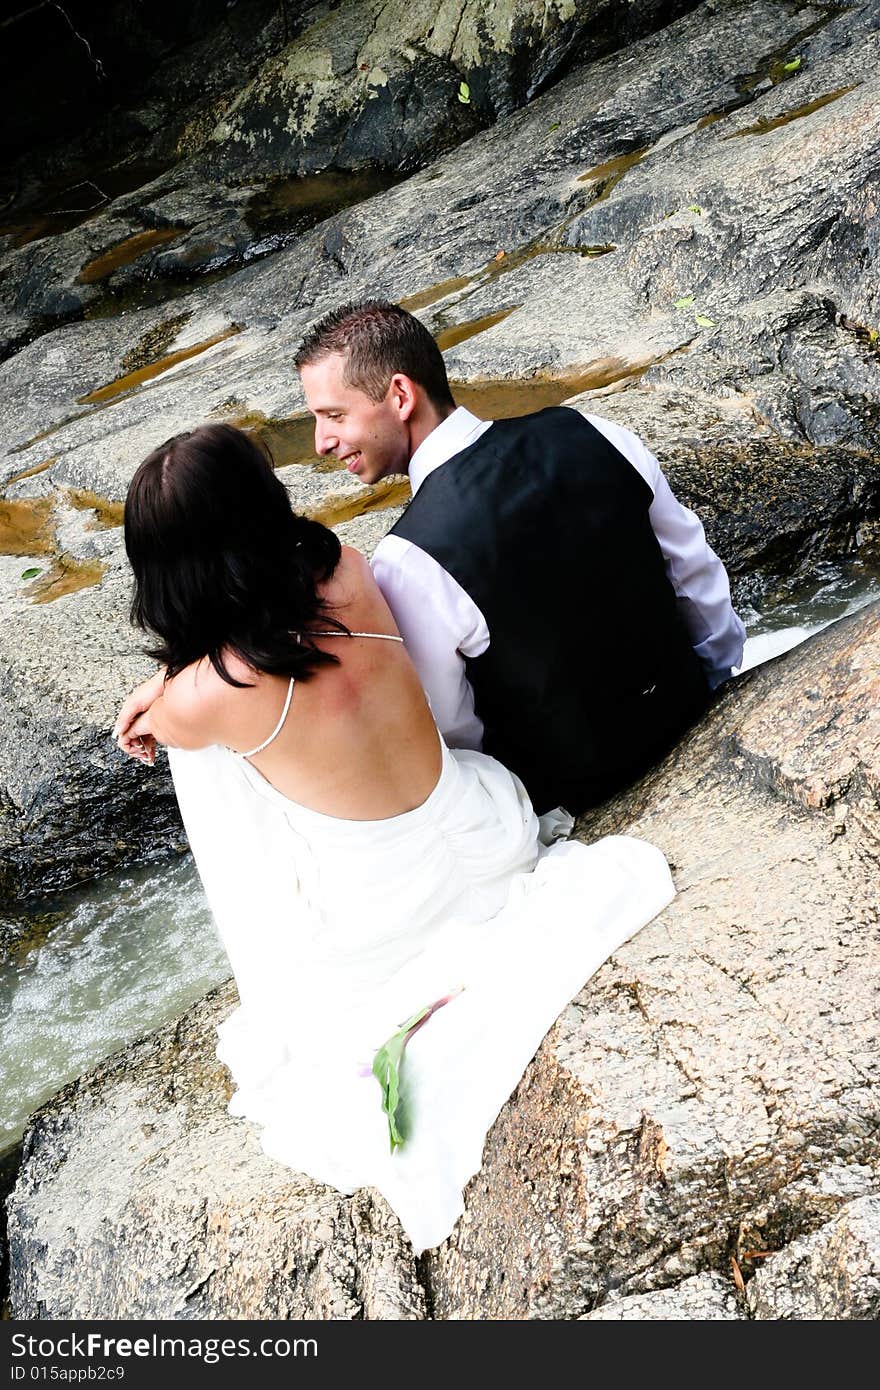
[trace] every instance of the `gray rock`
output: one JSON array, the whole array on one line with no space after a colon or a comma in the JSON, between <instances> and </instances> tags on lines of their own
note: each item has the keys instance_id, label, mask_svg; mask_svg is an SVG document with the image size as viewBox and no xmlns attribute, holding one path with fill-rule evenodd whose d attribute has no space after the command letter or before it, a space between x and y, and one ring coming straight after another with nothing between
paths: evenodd
<instances>
[{"instance_id":1,"label":"gray rock","mask_svg":"<svg viewBox=\"0 0 880 1390\"><path fill-rule=\"evenodd\" d=\"M471 0L439 8L426 0L390 5L374 0L346 0L305 28L286 49L269 61L225 110L198 153L214 174L308 172L329 166L360 167L367 163L413 168L463 140L475 130L523 105L561 74L576 56L602 53L682 12L687 0L645 0L636 7L585 0L565 4L502 0L488 6ZM469 89L459 97L462 81Z\"/></svg>"},{"instance_id":2,"label":"gray rock","mask_svg":"<svg viewBox=\"0 0 880 1390\"><path fill-rule=\"evenodd\" d=\"M859 1192L877 1190L877 1056L872 1019L876 1011L877 845L880 840L880 728L875 705L880 606L875 605L738 683L683 744L640 785L579 823L582 837L625 830L660 845L673 866L678 895L671 907L616 955L563 1014L489 1136L482 1169L468 1191L467 1215L445 1246L425 1259L436 1317L578 1317L617 1298L648 1294L714 1268L730 1287L733 1254L746 1281L761 1263L755 1253L780 1250L824 1224Z\"/></svg>"},{"instance_id":3,"label":"gray rock","mask_svg":"<svg viewBox=\"0 0 880 1390\"><path fill-rule=\"evenodd\" d=\"M660 1289L652 1293L608 1300L593 1312L583 1315L582 1320L742 1320L746 1315L741 1309L734 1286L715 1273L703 1273L684 1280L668 1289Z\"/></svg>"},{"instance_id":4,"label":"gray rock","mask_svg":"<svg viewBox=\"0 0 880 1390\"><path fill-rule=\"evenodd\" d=\"M235 992L224 986L173 1024L100 1066L87 1083L69 1086L41 1112L26 1148L21 1175L8 1209L12 1275L10 1293L16 1317L60 1319L117 1317L179 1319L409 1319L425 1317L424 1299L400 1227L384 1205L365 1192L350 1200L265 1158L250 1127L225 1115L226 1073L213 1056L216 1022L231 1010ZM97 1123L102 1156L95 1163L91 1135Z\"/></svg>"},{"instance_id":5,"label":"gray rock","mask_svg":"<svg viewBox=\"0 0 880 1390\"><path fill-rule=\"evenodd\" d=\"M779 1253L765 1260L748 1287L748 1301L751 1314L755 1319L876 1319L880 1313L880 1195L875 1193L847 1203L835 1218L811 1234L797 1239Z\"/></svg>"},{"instance_id":6,"label":"gray rock","mask_svg":"<svg viewBox=\"0 0 880 1390\"><path fill-rule=\"evenodd\" d=\"M119 863L142 862L170 853L184 842L168 774L147 770L125 758L111 741L110 730L119 701L119 679L132 687L155 668L138 653L126 622L131 583L118 555L109 557L102 584L80 588L49 602L33 603L30 592L42 579L25 584L19 579L28 558L0 557L4 594L0 627L0 682L3 736L0 745L0 895L8 901L34 891L46 892L94 877ZM57 570L61 585L89 580L92 574L69 556ZM31 563L43 566L43 579L54 572L44 557L34 556Z\"/></svg>"},{"instance_id":7,"label":"gray rock","mask_svg":"<svg viewBox=\"0 0 880 1390\"><path fill-rule=\"evenodd\" d=\"M283 25L261 0L250 0L204 33L157 64L149 94L134 93L141 105L118 130L133 177L136 154L145 170L140 187L113 198L109 192L120 172L114 164L104 173L85 157L82 134L57 155L57 168L87 166L95 178L83 185L81 218L61 217L59 207L34 212L33 156L22 158L12 203L11 244L0 294L0 323L5 318L5 354L16 349L21 318L40 329L140 286L140 304L157 301L155 282L215 274L284 243L265 239L247 214L251 195L280 179L328 170L411 170L532 99L578 58L607 51L687 9L694 0L643 0L637 5L597 0L547 0L538 6L523 0L469 1L440 8L424 2L388 5L377 0L283 5ZM179 233L165 249L152 245L94 282L81 274L92 261L152 229ZM129 18L155 51L168 46L149 31L149 19L136 10ZM150 184L145 173L155 162L173 166ZM55 201L79 207L73 186ZM291 225L298 230L316 219L298 217ZM117 24L130 6L115 5Z\"/></svg>"},{"instance_id":8,"label":"gray rock","mask_svg":"<svg viewBox=\"0 0 880 1390\"><path fill-rule=\"evenodd\" d=\"M20 1168L22 1153L22 1146L20 1142L4 1150L0 1155L0 1289L4 1290L8 1289L9 1269L7 1230L6 1198L14 1185Z\"/></svg>"},{"instance_id":9,"label":"gray rock","mask_svg":"<svg viewBox=\"0 0 880 1390\"><path fill-rule=\"evenodd\" d=\"M73 229L7 251L0 301L11 342L0 356L9 356L15 345L14 336L19 322L31 327L31 336L64 319L82 317L84 312L102 319L129 309L159 304L178 291L176 284L238 265L255 252L261 233L247 222L247 211L257 188L219 189L190 173L183 188L179 182L185 176L176 170L139 190L136 199L121 197Z\"/></svg>"},{"instance_id":10,"label":"gray rock","mask_svg":"<svg viewBox=\"0 0 880 1390\"><path fill-rule=\"evenodd\" d=\"M449 1240L413 1267L395 1222L376 1195L360 1192L350 1202L267 1161L248 1126L224 1116L224 1076L211 1057L212 1026L233 1000L229 989L197 1006L180 1022L113 1058L37 1113L9 1210L13 1317L425 1317L442 1319L733 1318L747 1315L733 1279L739 1269L754 1317L877 1316L878 1066L875 1031L880 815L880 605L874 605L736 684L670 757L636 787L579 822L583 839L625 830L659 844L673 866L678 895L668 909L620 950L563 1012L487 1137L482 1168L467 1189L465 1213Z\"/></svg>"},{"instance_id":11,"label":"gray rock","mask_svg":"<svg viewBox=\"0 0 880 1390\"><path fill-rule=\"evenodd\" d=\"M858 289L835 306L827 284L831 246L820 230L863 203L863 172L875 156L870 83L766 136L727 140L722 135L730 116L697 131L694 119L721 98L737 99L732 73L743 70L745 31L755 47L794 47L804 24L769 4L729 2L700 10L634 48L632 55L579 68L548 93L404 184L338 216L285 251L181 302L198 325L219 318L245 326L237 352L248 362L251 393L267 394L266 334L249 326L270 309L275 322L271 359L290 358L305 324L339 298L370 291L405 297L453 274L472 278L425 314L430 326L450 326L516 305L509 318L452 350L449 365L460 378L516 377L591 369L596 379L647 370L646 383L675 379L717 401L737 395L754 408L748 388L759 378L760 400L789 399L776 431L801 441L810 422L809 396L839 355L843 374L830 391L845 394L846 421L825 420L823 442L858 442L854 412L870 413L876 394L877 360L856 332L833 322L836 313L856 316ZM653 189L690 188L692 175L723 164L728 179L762 177L764 205L780 215L755 214L739 234L733 200L723 219L683 207L657 224L639 210ZM832 20L850 42L822 60L822 81L833 82L870 70L875 39L862 11ZM74 340L98 385L119 376L124 340L101 324L84 325ZM605 179L578 180L625 146L637 110L650 151L597 203ZM811 230L814 200L792 196L786 171L800 159L801 144L828 167L812 169L813 183L829 201L818 229ZM733 321L702 330L691 312L674 308L675 299L699 290L696 308L716 313L699 288L708 276L713 296L728 295ZM671 104L665 84L685 53L694 69L686 107ZM204 362L192 368L192 415L211 409L212 385ZM622 242L613 253L591 258L564 251L613 232ZM868 201L863 231L869 240L856 262L865 292L873 282ZM61 369L47 374L60 404L77 395ZM694 245L715 245L699 284L694 279ZM749 264L729 263L733 234L748 242ZM128 321L128 350L158 315ZM800 72L757 101L763 103L807 80ZM7 375L11 388L30 376L28 357ZM126 416L133 402L116 403L104 424ZM817 242L823 247L821 280L816 258L803 244ZM785 265L765 242L771 237L786 249ZM666 288L651 270L662 254ZM667 256L684 239L680 267ZM807 351L825 324L827 342ZM741 363L743 331L751 360ZM609 227L583 221L610 216ZM500 248L508 253L500 265L492 259ZM161 377L155 405L164 405ZM288 390L287 407L302 400Z\"/></svg>"}]
</instances>

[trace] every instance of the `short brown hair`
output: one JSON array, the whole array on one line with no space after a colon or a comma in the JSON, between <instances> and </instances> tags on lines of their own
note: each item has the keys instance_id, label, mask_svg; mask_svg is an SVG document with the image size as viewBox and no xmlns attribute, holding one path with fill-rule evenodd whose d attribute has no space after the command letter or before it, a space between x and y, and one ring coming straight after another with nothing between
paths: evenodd
<instances>
[{"instance_id":1,"label":"short brown hair","mask_svg":"<svg viewBox=\"0 0 880 1390\"><path fill-rule=\"evenodd\" d=\"M345 359L343 380L346 385L363 392L373 401L381 401L385 397L392 375L402 372L423 388L434 406L439 409L454 408L443 357L432 336L421 322L407 311L388 301L377 299L347 302L327 313L312 326L305 336L294 359L297 370L337 353Z\"/></svg>"}]
</instances>

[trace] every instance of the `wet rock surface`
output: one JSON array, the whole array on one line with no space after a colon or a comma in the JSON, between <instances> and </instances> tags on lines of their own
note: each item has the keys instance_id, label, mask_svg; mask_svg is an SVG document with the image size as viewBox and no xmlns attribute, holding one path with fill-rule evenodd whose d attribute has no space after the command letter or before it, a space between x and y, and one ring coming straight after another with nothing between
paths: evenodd
<instances>
[{"instance_id":1,"label":"wet rock surface","mask_svg":"<svg viewBox=\"0 0 880 1390\"><path fill-rule=\"evenodd\" d=\"M28 591L35 584L21 584L22 559L2 556L0 566L8 589L0 632L0 685L3 707L3 737L0 746L0 893L11 900L37 887L47 891L94 877L118 862L141 862L184 842L169 780L140 778L116 750L109 733L120 674L135 684L153 668L134 653L126 622L130 583L118 556L99 587L90 586L49 603L34 603Z\"/></svg>"},{"instance_id":2,"label":"wet rock surface","mask_svg":"<svg viewBox=\"0 0 880 1390\"><path fill-rule=\"evenodd\" d=\"M559 1018L487 1138L483 1168L467 1189L465 1214L450 1239L415 1266L384 1203L366 1191L346 1200L266 1160L250 1127L225 1116L225 1073L213 1059L213 1027L234 1001L228 986L179 1021L112 1059L37 1113L9 1210L13 1317L433 1317L439 1319L854 1318L877 1315L877 1209L880 1180L876 1030L880 831L880 605L874 605L736 684L664 764L632 790L579 822L583 839L622 830L658 843L672 863L678 896L666 911L608 961Z\"/></svg>"},{"instance_id":3,"label":"wet rock surface","mask_svg":"<svg viewBox=\"0 0 880 1390\"><path fill-rule=\"evenodd\" d=\"M665 1292L666 1305L681 1283L714 1269L735 1297L734 1262L747 1287L769 1260L796 1261L798 1240L824 1227L849 1201L878 1192L876 1007L880 744L876 705L880 612L876 605L737 684L675 753L637 788L580 822L581 836L626 831L658 843L673 865L678 897L664 914L623 948L564 1013L488 1138L482 1172L469 1188L468 1220L427 1264L436 1317L577 1317L601 1307L606 1316L626 1315L617 1301ZM833 1316L858 1317L871 1297L871 1240L861 1233L860 1277L842 1291ZM832 1300L818 1292L810 1313L803 1298L768 1316L827 1316Z\"/></svg>"},{"instance_id":4,"label":"wet rock surface","mask_svg":"<svg viewBox=\"0 0 880 1390\"><path fill-rule=\"evenodd\" d=\"M215 1024L235 1003L232 987L223 987L173 1024L102 1065L85 1083L74 1083L45 1108L28 1140L22 1173L9 1207L12 1274L10 1296L15 1318L104 1318L112 1307L119 1318L206 1319L407 1319L424 1317L424 1296L395 1218L366 1191L350 1200L268 1160L260 1150L254 1133L225 1114L226 1072L213 1056ZM100 1136L101 1161L89 1157L95 1126Z\"/></svg>"},{"instance_id":5,"label":"wet rock surface","mask_svg":"<svg viewBox=\"0 0 880 1390\"><path fill-rule=\"evenodd\" d=\"M71 69L100 97L96 128L23 155L7 175L5 238L8 248L0 300L0 350L6 355L57 320L167 297L175 282L222 271L274 249L336 208L364 196L365 171L393 173L411 171L526 103L579 60L607 52L685 10L694 0L611 0L514 0L390 3L385 0L268 4L263 0L244 0L233 8L209 4L190 19L155 15L124 1L111 7L106 32L73 32ZM268 234L259 206L281 180L329 172L325 195L285 220L283 234ZM124 264L90 281L88 266L123 246ZM161 253L144 241L150 231L164 234L174 245ZM53 188L39 188L33 166L56 173ZM58 57L61 36L53 34L52 56ZM29 59L26 33L19 46Z\"/></svg>"}]
</instances>

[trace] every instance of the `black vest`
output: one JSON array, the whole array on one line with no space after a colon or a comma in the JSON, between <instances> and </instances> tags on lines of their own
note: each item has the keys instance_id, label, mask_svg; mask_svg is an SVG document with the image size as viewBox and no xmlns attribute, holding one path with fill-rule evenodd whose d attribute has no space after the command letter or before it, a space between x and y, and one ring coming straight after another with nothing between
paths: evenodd
<instances>
[{"instance_id":1,"label":"black vest","mask_svg":"<svg viewBox=\"0 0 880 1390\"><path fill-rule=\"evenodd\" d=\"M430 554L467 592L486 618L491 643L483 655L465 660L477 712L484 724L484 749L520 775L539 813L560 803L575 812L601 800L645 770L706 707L710 690L677 610L676 600L648 514L654 495L635 467L574 409L555 406L530 416L495 422L479 439L429 475L392 531Z\"/></svg>"}]
</instances>

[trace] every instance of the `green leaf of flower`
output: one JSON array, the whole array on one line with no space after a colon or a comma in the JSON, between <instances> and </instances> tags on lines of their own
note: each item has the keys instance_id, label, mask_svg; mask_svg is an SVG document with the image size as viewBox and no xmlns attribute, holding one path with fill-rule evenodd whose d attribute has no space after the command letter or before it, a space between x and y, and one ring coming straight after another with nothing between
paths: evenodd
<instances>
[{"instance_id":1,"label":"green leaf of flower","mask_svg":"<svg viewBox=\"0 0 880 1390\"><path fill-rule=\"evenodd\" d=\"M397 1112L399 1104L400 1071L405 1047L412 1030L425 1019L429 1009L424 1008L409 1019L376 1052L372 1066L373 1073L382 1088L382 1107L388 1119L391 1152L403 1144L403 1136L397 1126Z\"/></svg>"},{"instance_id":2,"label":"green leaf of flower","mask_svg":"<svg viewBox=\"0 0 880 1390\"><path fill-rule=\"evenodd\" d=\"M701 327L711 327L715 326L715 321L698 313L695 313L695 322Z\"/></svg>"},{"instance_id":3,"label":"green leaf of flower","mask_svg":"<svg viewBox=\"0 0 880 1390\"><path fill-rule=\"evenodd\" d=\"M382 1108L388 1119L390 1146L392 1153L404 1143L405 1136L401 1132L396 1121L400 1098L400 1081L404 1050L410 1038L432 1015L435 1011L446 1004L460 992L459 988L415 1013L376 1051L371 1070L382 1088Z\"/></svg>"},{"instance_id":4,"label":"green leaf of flower","mask_svg":"<svg viewBox=\"0 0 880 1390\"><path fill-rule=\"evenodd\" d=\"M880 330L875 328L871 328L868 334L869 342L873 343L878 341L878 338L880 338Z\"/></svg>"},{"instance_id":5,"label":"green leaf of flower","mask_svg":"<svg viewBox=\"0 0 880 1390\"><path fill-rule=\"evenodd\" d=\"M469 85L465 82L461 82L458 90L457 97L460 102L464 104L470 104L470 90Z\"/></svg>"},{"instance_id":6,"label":"green leaf of flower","mask_svg":"<svg viewBox=\"0 0 880 1390\"><path fill-rule=\"evenodd\" d=\"M792 73L797 71L800 68L802 59L797 57L782 66L782 71L786 73Z\"/></svg>"},{"instance_id":7,"label":"green leaf of flower","mask_svg":"<svg viewBox=\"0 0 880 1390\"><path fill-rule=\"evenodd\" d=\"M37 576L42 573L42 569L39 567L31 567L22 572L21 577L22 580L29 580Z\"/></svg>"},{"instance_id":8,"label":"green leaf of flower","mask_svg":"<svg viewBox=\"0 0 880 1390\"><path fill-rule=\"evenodd\" d=\"M687 205L687 210L697 215L702 216L703 214L703 208L699 205L695 204Z\"/></svg>"},{"instance_id":9,"label":"green leaf of flower","mask_svg":"<svg viewBox=\"0 0 880 1390\"><path fill-rule=\"evenodd\" d=\"M687 295L676 300L672 306L676 309L682 309L691 306L694 302L694 295Z\"/></svg>"}]
</instances>

